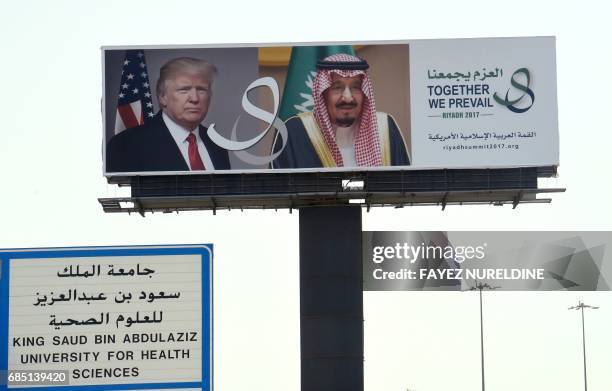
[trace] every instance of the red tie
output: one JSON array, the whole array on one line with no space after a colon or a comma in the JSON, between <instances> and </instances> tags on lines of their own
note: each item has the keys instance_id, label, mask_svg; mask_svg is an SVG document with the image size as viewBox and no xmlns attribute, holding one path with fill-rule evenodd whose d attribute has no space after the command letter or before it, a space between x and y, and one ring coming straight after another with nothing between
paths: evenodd
<instances>
[{"instance_id":1,"label":"red tie","mask_svg":"<svg viewBox=\"0 0 612 391\"><path fill-rule=\"evenodd\" d=\"M197 170L205 170L205 167L202 161L199 153L197 144L196 137L193 133L190 133L186 140L187 140L189 144L188 149L188 153L190 166L192 171Z\"/></svg>"}]
</instances>

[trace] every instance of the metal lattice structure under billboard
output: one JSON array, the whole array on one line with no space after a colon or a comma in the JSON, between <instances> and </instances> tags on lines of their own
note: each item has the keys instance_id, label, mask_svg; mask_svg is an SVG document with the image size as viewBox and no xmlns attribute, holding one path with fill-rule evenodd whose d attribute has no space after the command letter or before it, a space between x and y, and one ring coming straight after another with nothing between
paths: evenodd
<instances>
[{"instance_id":1,"label":"metal lattice structure under billboard","mask_svg":"<svg viewBox=\"0 0 612 391\"><path fill-rule=\"evenodd\" d=\"M276 209L349 204L356 201L368 208L375 206L389 206L438 205L443 208L449 204L491 204L496 205L511 204L515 207L520 203L549 203L551 198L536 198L537 194L565 191L558 188L537 188L538 177L549 177L555 174L555 167L487 170L448 170L373 172L356 172L349 175L333 173L301 174L247 174L235 175L161 176L125 178L121 185L131 187L132 196L125 198L100 198L100 202L106 212L137 212L143 214L147 212L168 212L194 210L249 209Z\"/></svg>"}]
</instances>

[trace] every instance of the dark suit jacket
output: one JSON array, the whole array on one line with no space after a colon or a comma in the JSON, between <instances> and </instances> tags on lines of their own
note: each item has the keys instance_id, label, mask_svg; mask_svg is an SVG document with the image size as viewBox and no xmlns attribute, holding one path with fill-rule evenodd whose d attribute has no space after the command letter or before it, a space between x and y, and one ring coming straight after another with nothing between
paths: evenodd
<instances>
[{"instance_id":1,"label":"dark suit jacket","mask_svg":"<svg viewBox=\"0 0 612 391\"><path fill-rule=\"evenodd\" d=\"M112 138L106 148L106 172L140 172L163 171L191 171L164 122L160 111L156 116L143 125L125 130ZM214 143L207 135L207 128L200 126L199 133L214 165L214 170L229 170L230 166L228 152Z\"/></svg>"}]
</instances>

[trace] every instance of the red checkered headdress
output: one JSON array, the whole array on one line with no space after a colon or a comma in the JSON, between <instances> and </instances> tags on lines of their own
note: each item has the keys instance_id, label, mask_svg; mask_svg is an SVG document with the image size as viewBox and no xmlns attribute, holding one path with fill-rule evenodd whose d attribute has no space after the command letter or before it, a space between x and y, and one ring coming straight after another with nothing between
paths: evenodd
<instances>
[{"instance_id":1,"label":"red checkered headdress","mask_svg":"<svg viewBox=\"0 0 612 391\"><path fill-rule=\"evenodd\" d=\"M359 123L358 132L355 136L355 158L358 166L381 166L382 162L378 128L377 124L375 104L372 83L366 72L368 65L365 61L355 56L344 54L336 54L326 58L322 61L317 62L317 71L313 87L314 112L316 120L330 149L337 166L343 166L343 160L336 141L336 136L331 123L324 99L324 93L332 84L332 72L342 77L351 77L362 75L361 89L364 95L361 116Z\"/></svg>"}]
</instances>

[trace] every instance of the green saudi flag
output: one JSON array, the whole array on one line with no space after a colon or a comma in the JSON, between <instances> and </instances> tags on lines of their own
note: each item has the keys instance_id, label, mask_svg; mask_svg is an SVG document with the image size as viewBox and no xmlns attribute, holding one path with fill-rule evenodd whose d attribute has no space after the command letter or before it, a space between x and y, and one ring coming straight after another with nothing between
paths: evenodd
<instances>
[{"instance_id":1,"label":"green saudi flag","mask_svg":"<svg viewBox=\"0 0 612 391\"><path fill-rule=\"evenodd\" d=\"M333 54L342 53L354 55L354 51L351 45L344 45L340 46L300 46L292 48L290 60L285 83L279 116L284 121L301 112L311 111L315 108L312 96L312 89L314 80L316 73L316 64L317 60L322 59Z\"/></svg>"}]
</instances>

